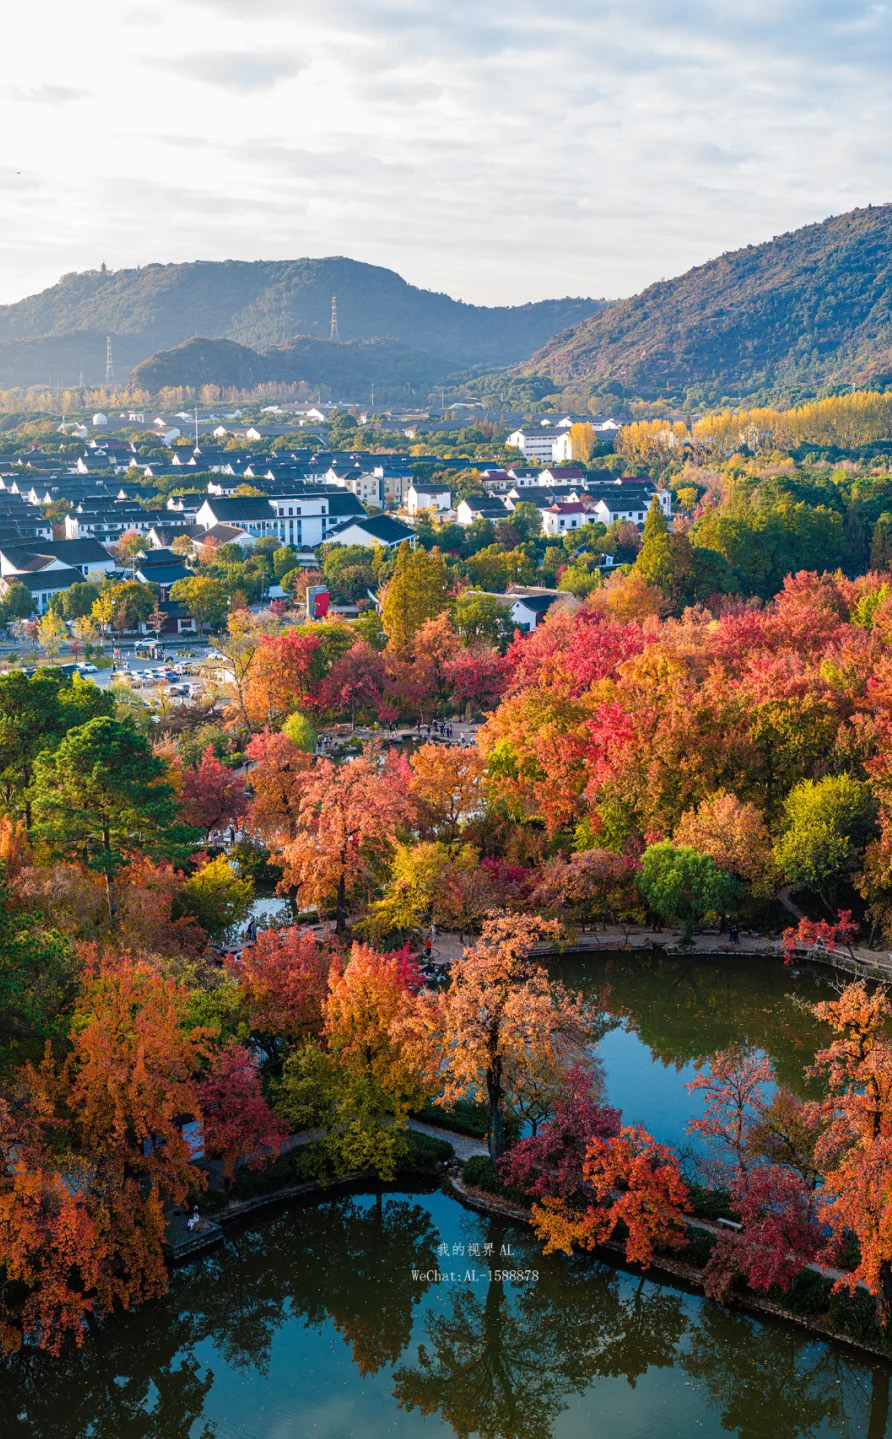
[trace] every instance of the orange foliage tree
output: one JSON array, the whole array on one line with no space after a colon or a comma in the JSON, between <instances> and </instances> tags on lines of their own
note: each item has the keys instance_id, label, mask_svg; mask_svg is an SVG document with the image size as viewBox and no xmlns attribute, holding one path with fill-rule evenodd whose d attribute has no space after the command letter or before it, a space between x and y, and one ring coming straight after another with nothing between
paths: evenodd
<instances>
[{"instance_id":1,"label":"orange foliage tree","mask_svg":"<svg viewBox=\"0 0 892 1439\"><path fill-rule=\"evenodd\" d=\"M501 915L485 920L480 938L453 967L448 991L435 996L425 992L407 1021L421 1045L435 1044L438 1051L444 1102L449 1104L468 1095L485 1096L489 1117L489 1148L494 1160L504 1153L504 1116L506 1093L512 1083L529 1083L529 1077L542 1069L552 1077L559 1063L569 1069L591 1031L592 1020L584 1005L531 959L531 949L537 940L557 934L557 923L534 917Z\"/></svg>"},{"instance_id":2,"label":"orange foliage tree","mask_svg":"<svg viewBox=\"0 0 892 1439\"><path fill-rule=\"evenodd\" d=\"M878 1322L886 1324L892 1311L892 1055L892 1043L887 1032L892 1006L882 989L870 994L862 981L848 986L838 999L817 1004L814 1011L818 1018L829 1024L836 1038L816 1056L815 1070L824 1077L829 1091L826 1102L827 1124L816 1145L816 1159L821 1168L828 1204L824 1214L840 1239L849 1229L858 1240L860 1255L858 1267L839 1281L837 1287L864 1285L876 1296Z\"/></svg>"},{"instance_id":3,"label":"orange foliage tree","mask_svg":"<svg viewBox=\"0 0 892 1439\"><path fill-rule=\"evenodd\" d=\"M410 1110L425 1103L437 1085L433 1046L407 1042L402 1027L415 1006L421 977L406 953L381 954L364 945L355 944L341 973L332 968L324 1031L333 1066L335 1102L330 1137L335 1154L347 1169L373 1168L383 1177L392 1179L397 1161L405 1149L406 1124Z\"/></svg>"},{"instance_id":4,"label":"orange foliage tree","mask_svg":"<svg viewBox=\"0 0 892 1439\"><path fill-rule=\"evenodd\" d=\"M3 1314L7 1340L18 1332L56 1350L68 1331L80 1340L85 1319L164 1293L167 1278L163 1255L166 1202L183 1203L189 1191L203 1183L180 1128L184 1117L200 1117L194 1074L207 1052L208 1031L186 1027L186 991L146 963L126 956L102 961L89 970L73 1024L71 1051L60 1064L49 1051L39 1069L27 1065L22 1077L26 1121L0 1133L0 1247L8 1277L18 1278L27 1287L24 1304Z\"/></svg>"},{"instance_id":5,"label":"orange foliage tree","mask_svg":"<svg viewBox=\"0 0 892 1439\"><path fill-rule=\"evenodd\" d=\"M365 755L343 766L321 758L303 779L293 839L280 847L285 883L296 885L302 905L325 907L334 902L338 933L346 927L349 900L373 882L374 867L388 857L399 825L409 816L408 767L404 759L389 759L382 769Z\"/></svg>"},{"instance_id":6,"label":"orange foliage tree","mask_svg":"<svg viewBox=\"0 0 892 1439\"><path fill-rule=\"evenodd\" d=\"M576 1245L589 1250L611 1239L622 1224L626 1232L625 1245L627 1259L648 1268L658 1248L679 1247L684 1244L682 1220L689 1194L680 1172L677 1156L667 1147L656 1142L641 1126L623 1126L618 1136L592 1138L581 1170L590 1200L578 1209L559 1196L545 1196L533 1207L532 1216L537 1235L545 1244L545 1253L560 1250L570 1253Z\"/></svg>"},{"instance_id":7,"label":"orange foliage tree","mask_svg":"<svg viewBox=\"0 0 892 1439\"><path fill-rule=\"evenodd\" d=\"M247 756L252 763L249 779L252 798L248 814L248 826L272 848L276 848L295 837L302 782L314 763L312 757L285 735L266 729L253 737L246 749Z\"/></svg>"},{"instance_id":8,"label":"orange foliage tree","mask_svg":"<svg viewBox=\"0 0 892 1439\"><path fill-rule=\"evenodd\" d=\"M448 844L453 845L458 837L462 818L479 805L482 797L482 782L486 767L477 748L468 749L429 743L420 747L411 758L412 777L410 784L411 792L419 802L420 816L423 825L434 832Z\"/></svg>"}]
</instances>

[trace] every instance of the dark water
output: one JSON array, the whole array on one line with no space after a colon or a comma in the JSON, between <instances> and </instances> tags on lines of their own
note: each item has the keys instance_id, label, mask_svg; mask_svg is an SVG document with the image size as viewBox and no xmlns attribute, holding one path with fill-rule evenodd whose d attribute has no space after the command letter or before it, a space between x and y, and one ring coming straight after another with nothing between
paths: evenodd
<instances>
[{"instance_id":1,"label":"dark water","mask_svg":"<svg viewBox=\"0 0 892 1439\"><path fill-rule=\"evenodd\" d=\"M444 1194L336 1197L314 1207L291 1206L233 1237L223 1249L173 1276L169 1297L113 1325L74 1356L16 1365L2 1386L2 1434L9 1439L304 1439L382 1439L386 1436L482 1435L489 1439L566 1439L741 1435L753 1439L887 1434L888 1374L785 1327L761 1324L671 1288L608 1268L588 1259L543 1258L527 1230L467 1211ZM539 1279L512 1284L486 1278L487 1259L468 1256L472 1244L493 1246L494 1259L516 1271L535 1270ZM412 1278L438 1268L455 1279Z\"/></svg>"},{"instance_id":2,"label":"dark water","mask_svg":"<svg viewBox=\"0 0 892 1439\"><path fill-rule=\"evenodd\" d=\"M1 1439L357 1439L429 1435L510 1439L668 1439L731 1434L749 1439L890 1438L888 1368L812 1339L803 1331L721 1309L671 1286L638 1278L585 1258L543 1257L528 1230L468 1211L449 1196L438 1193L333 1196L318 1205L293 1205L260 1218L202 1261L174 1273L168 1298L115 1322L58 1361L37 1355L0 1367ZM737 1038L769 1052L782 1079L798 1089L822 1030L785 995L825 996L826 981L768 965L622 958L562 962L564 977L609 1000L620 1022L603 1044L610 1097L665 1139L679 1139L698 1102L681 1088L695 1058ZM490 1266L536 1272L537 1278L514 1283L488 1277Z\"/></svg>"}]
</instances>

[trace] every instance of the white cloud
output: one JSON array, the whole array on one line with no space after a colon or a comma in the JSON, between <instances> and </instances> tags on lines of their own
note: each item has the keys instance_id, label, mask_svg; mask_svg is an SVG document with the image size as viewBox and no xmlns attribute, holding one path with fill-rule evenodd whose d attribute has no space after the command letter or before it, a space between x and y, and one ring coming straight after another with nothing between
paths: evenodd
<instances>
[{"instance_id":1,"label":"white cloud","mask_svg":"<svg viewBox=\"0 0 892 1439\"><path fill-rule=\"evenodd\" d=\"M21 12L14 92L0 102L6 144L0 263L5 301L52 283L61 272L106 262L112 267L167 260L344 254L397 269L413 282L483 303L517 302L557 294L623 295L721 252L851 207L892 198L892 156L883 141L890 122L889 7L857 0L566 0L559 8L537 0L454 0L449 7L418 0L183 0L123 8L117 0L95 0L88 29L76 9L58 6L48 27L43 12Z\"/></svg>"}]
</instances>

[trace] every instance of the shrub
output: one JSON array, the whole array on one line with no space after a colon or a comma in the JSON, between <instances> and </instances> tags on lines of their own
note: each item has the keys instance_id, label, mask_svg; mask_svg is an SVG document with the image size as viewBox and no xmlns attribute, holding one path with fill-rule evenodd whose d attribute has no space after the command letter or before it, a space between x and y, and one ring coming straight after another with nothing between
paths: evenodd
<instances>
[{"instance_id":1,"label":"shrub","mask_svg":"<svg viewBox=\"0 0 892 1439\"><path fill-rule=\"evenodd\" d=\"M708 1231L699 1228L687 1227L685 1231L686 1237L686 1243L682 1252L674 1251L680 1259L694 1267L704 1270L710 1259L717 1242L717 1237Z\"/></svg>"},{"instance_id":2,"label":"shrub","mask_svg":"<svg viewBox=\"0 0 892 1439\"><path fill-rule=\"evenodd\" d=\"M892 1353L892 1342L876 1324L875 1300L863 1289L857 1289L853 1295L844 1291L831 1294L828 1309L828 1315L831 1326L834 1330L870 1347Z\"/></svg>"},{"instance_id":3,"label":"shrub","mask_svg":"<svg viewBox=\"0 0 892 1439\"><path fill-rule=\"evenodd\" d=\"M832 1281L811 1269L804 1269L787 1292L775 1285L768 1291L771 1301L792 1314L805 1317L826 1313L832 1292Z\"/></svg>"},{"instance_id":4,"label":"shrub","mask_svg":"<svg viewBox=\"0 0 892 1439\"><path fill-rule=\"evenodd\" d=\"M525 1192L517 1186L504 1183L489 1156L473 1156L464 1163L462 1170L462 1182L469 1187L477 1189L523 1207L529 1207L530 1201Z\"/></svg>"},{"instance_id":5,"label":"shrub","mask_svg":"<svg viewBox=\"0 0 892 1439\"><path fill-rule=\"evenodd\" d=\"M710 1220L721 1218L736 1218L732 1205L729 1191L722 1189L710 1189L697 1184L689 1184L690 1197L689 1212L699 1218Z\"/></svg>"},{"instance_id":6,"label":"shrub","mask_svg":"<svg viewBox=\"0 0 892 1439\"><path fill-rule=\"evenodd\" d=\"M408 1153L398 1166L400 1172L410 1172L430 1169L444 1162L448 1163L454 1156L453 1146L447 1141L410 1130L408 1134Z\"/></svg>"},{"instance_id":7,"label":"shrub","mask_svg":"<svg viewBox=\"0 0 892 1439\"><path fill-rule=\"evenodd\" d=\"M475 1138L485 1140L488 1134L488 1114L485 1106L466 1100L460 1100L451 1106L445 1106L432 1102L413 1112L413 1117L423 1122ZM505 1115L505 1134L509 1143L518 1136L519 1128L517 1121L511 1115Z\"/></svg>"}]
</instances>

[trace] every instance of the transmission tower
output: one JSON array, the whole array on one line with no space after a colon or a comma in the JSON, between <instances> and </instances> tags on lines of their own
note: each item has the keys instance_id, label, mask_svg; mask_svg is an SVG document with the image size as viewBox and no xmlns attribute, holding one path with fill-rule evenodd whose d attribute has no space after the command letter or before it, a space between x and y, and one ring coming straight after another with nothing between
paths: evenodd
<instances>
[{"instance_id":1,"label":"transmission tower","mask_svg":"<svg viewBox=\"0 0 892 1439\"><path fill-rule=\"evenodd\" d=\"M330 341L335 342L339 341L337 310L336 296L333 295L331 301Z\"/></svg>"},{"instance_id":2,"label":"transmission tower","mask_svg":"<svg viewBox=\"0 0 892 1439\"><path fill-rule=\"evenodd\" d=\"M115 378L112 345L112 340L111 336L107 336L106 343L106 353L105 376L106 385L113 384Z\"/></svg>"}]
</instances>

